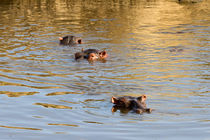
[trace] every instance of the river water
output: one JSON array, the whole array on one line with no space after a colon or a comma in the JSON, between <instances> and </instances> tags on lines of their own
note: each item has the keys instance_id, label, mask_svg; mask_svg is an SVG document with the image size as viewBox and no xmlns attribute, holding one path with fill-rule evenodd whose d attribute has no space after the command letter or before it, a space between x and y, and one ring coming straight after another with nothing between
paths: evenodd
<instances>
[{"instance_id":1,"label":"river water","mask_svg":"<svg viewBox=\"0 0 210 140\"><path fill-rule=\"evenodd\" d=\"M98 139L102 140L113 139L117 140L158 139L210 139L210 94L209 90L210 40L210 2L206 0L195 2L178 2L174 0L115 0L99 1L91 0L51 0L33 0L0 0L0 7L0 115L0 140L42 140L47 139L56 140L60 139L64 140L71 139L87 140ZM147 95L147 106L155 109L150 115L146 113L141 115L130 112L126 114L119 111L112 113L112 104L109 99L113 96L118 96L128 95L137 97L143 94ZM107 51L109 56L106 62L89 63L85 61L75 62L74 53L82 49L93 48ZM58 38L69 34L84 38L84 43L75 47L60 46Z\"/></svg>"}]
</instances>

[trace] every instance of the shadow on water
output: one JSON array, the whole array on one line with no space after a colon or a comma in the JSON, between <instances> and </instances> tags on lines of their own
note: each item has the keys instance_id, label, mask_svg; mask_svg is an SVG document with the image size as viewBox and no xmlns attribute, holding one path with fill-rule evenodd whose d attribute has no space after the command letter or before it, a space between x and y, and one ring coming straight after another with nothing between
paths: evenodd
<instances>
[{"instance_id":1,"label":"shadow on water","mask_svg":"<svg viewBox=\"0 0 210 140\"><path fill-rule=\"evenodd\" d=\"M173 0L120 0L116 1L110 0L104 1L84 0L54 0L50 1L42 0L0 0L0 99L0 139L56 139L95 139L98 135L102 139L159 139L188 139L209 138L209 117L210 112L209 95L209 46L210 20L209 11L210 4L208 0L183 0L179 1ZM128 95L136 97L145 93L148 97L147 105L156 110L150 114L139 115L122 110L112 113L112 104L109 99L113 96L121 96ZM92 48L107 51L109 56L105 63L99 61L91 64L86 61L74 61L74 54L82 49ZM60 46L58 38L68 34L82 37L85 43L76 47Z\"/></svg>"}]
</instances>

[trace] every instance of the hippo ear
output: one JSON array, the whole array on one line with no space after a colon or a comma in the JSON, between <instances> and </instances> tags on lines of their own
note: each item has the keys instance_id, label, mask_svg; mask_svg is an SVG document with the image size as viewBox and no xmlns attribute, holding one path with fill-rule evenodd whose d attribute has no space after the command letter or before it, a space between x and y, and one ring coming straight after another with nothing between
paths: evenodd
<instances>
[{"instance_id":1,"label":"hippo ear","mask_svg":"<svg viewBox=\"0 0 210 140\"><path fill-rule=\"evenodd\" d=\"M116 104L118 100L116 97L112 96L111 101L113 104Z\"/></svg>"},{"instance_id":2,"label":"hippo ear","mask_svg":"<svg viewBox=\"0 0 210 140\"><path fill-rule=\"evenodd\" d=\"M105 50L101 52L102 56L108 55L107 54L107 52Z\"/></svg>"},{"instance_id":3,"label":"hippo ear","mask_svg":"<svg viewBox=\"0 0 210 140\"><path fill-rule=\"evenodd\" d=\"M80 38L78 38L77 41L78 44L82 44L82 39Z\"/></svg>"},{"instance_id":4,"label":"hippo ear","mask_svg":"<svg viewBox=\"0 0 210 140\"><path fill-rule=\"evenodd\" d=\"M99 55L102 57L106 56L107 54L107 52L105 50L100 52L99 51Z\"/></svg>"},{"instance_id":5,"label":"hippo ear","mask_svg":"<svg viewBox=\"0 0 210 140\"><path fill-rule=\"evenodd\" d=\"M142 95L142 102L144 102L147 98L147 96L146 95Z\"/></svg>"},{"instance_id":6,"label":"hippo ear","mask_svg":"<svg viewBox=\"0 0 210 140\"><path fill-rule=\"evenodd\" d=\"M146 100L147 96L145 95L143 95L137 98L140 102L144 102Z\"/></svg>"},{"instance_id":7,"label":"hippo ear","mask_svg":"<svg viewBox=\"0 0 210 140\"><path fill-rule=\"evenodd\" d=\"M142 98L146 100L147 96L146 95L142 95Z\"/></svg>"}]
</instances>

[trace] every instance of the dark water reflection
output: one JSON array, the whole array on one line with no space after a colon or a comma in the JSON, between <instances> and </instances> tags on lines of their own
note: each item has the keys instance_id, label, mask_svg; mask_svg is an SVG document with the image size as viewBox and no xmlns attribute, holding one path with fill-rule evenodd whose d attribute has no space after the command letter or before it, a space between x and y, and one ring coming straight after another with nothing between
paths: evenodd
<instances>
[{"instance_id":1,"label":"dark water reflection","mask_svg":"<svg viewBox=\"0 0 210 140\"><path fill-rule=\"evenodd\" d=\"M210 24L209 8L210 4L208 0L197 2L178 2L171 0L134 1L130 0L120 1L95 1L91 0L87 1L57 0L52 1L28 0L13 0L9 1L3 0L0 4L0 92L0 108L1 112L0 119L0 139L19 139L23 140L34 139L96 139L98 135L102 139L188 139L204 139L210 137L210 122L209 68ZM156 110L150 114L139 115L131 113L125 114L118 112L112 113L110 99L113 95L118 96L127 95L138 96L146 93L148 97L148 106ZM98 62L91 64L85 61L78 62L74 61L74 53L83 48L91 48L104 49L110 54L106 63ZM58 38L67 34L83 37L85 43L77 47L59 46Z\"/></svg>"}]
</instances>

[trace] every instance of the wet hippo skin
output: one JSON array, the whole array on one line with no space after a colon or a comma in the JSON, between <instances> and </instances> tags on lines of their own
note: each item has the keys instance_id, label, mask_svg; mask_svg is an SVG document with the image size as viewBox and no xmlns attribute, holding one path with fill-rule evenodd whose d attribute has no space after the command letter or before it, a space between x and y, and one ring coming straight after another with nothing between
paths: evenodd
<instances>
[{"instance_id":1,"label":"wet hippo skin","mask_svg":"<svg viewBox=\"0 0 210 140\"><path fill-rule=\"evenodd\" d=\"M66 45L73 46L78 44L82 44L82 39L81 38L70 35L66 35L68 36L61 37L59 38L60 42L60 45Z\"/></svg>"},{"instance_id":2,"label":"wet hippo skin","mask_svg":"<svg viewBox=\"0 0 210 140\"><path fill-rule=\"evenodd\" d=\"M75 60L87 59L89 61L99 60L103 60L103 59L107 58L108 55L106 51L104 50L105 51L100 51L95 49L91 49L83 50L83 48L81 52L79 52L75 53Z\"/></svg>"},{"instance_id":3,"label":"wet hippo skin","mask_svg":"<svg viewBox=\"0 0 210 140\"><path fill-rule=\"evenodd\" d=\"M112 96L111 101L114 105L112 109L112 112L117 112L115 111L119 110L123 113L129 113L127 112L132 111L136 113L141 114L144 112L151 113L152 111L152 109L146 107L146 103L145 102L147 98L146 95L144 95L137 97L127 96L117 97L119 98L113 97Z\"/></svg>"}]
</instances>

